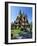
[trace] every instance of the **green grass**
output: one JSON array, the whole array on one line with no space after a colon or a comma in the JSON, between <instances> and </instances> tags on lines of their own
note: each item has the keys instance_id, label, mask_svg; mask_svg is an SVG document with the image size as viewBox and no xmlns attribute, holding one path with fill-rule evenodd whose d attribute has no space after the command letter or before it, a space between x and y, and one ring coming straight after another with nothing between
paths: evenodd
<instances>
[{"instance_id":1,"label":"green grass","mask_svg":"<svg viewBox=\"0 0 37 46\"><path fill-rule=\"evenodd\" d=\"M11 34L13 34L13 38L17 37L17 33L19 37L19 33L21 33L21 32L20 28L16 28L16 29L11 30Z\"/></svg>"}]
</instances>

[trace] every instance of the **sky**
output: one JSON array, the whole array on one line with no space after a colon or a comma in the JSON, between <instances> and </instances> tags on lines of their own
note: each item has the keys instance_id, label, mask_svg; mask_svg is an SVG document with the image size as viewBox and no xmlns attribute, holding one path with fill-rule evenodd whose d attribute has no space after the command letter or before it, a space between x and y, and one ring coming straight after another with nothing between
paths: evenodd
<instances>
[{"instance_id":1,"label":"sky","mask_svg":"<svg viewBox=\"0 0 37 46\"><path fill-rule=\"evenodd\" d=\"M14 6L9 7L12 9L10 9L11 11L11 22L14 22L15 21L17 16L19 15L19 14L20 9L23 13L24 11L24 14L26 14L30 23L32 20L32 7L24 7Z\"/></svg>"}]
</instances>

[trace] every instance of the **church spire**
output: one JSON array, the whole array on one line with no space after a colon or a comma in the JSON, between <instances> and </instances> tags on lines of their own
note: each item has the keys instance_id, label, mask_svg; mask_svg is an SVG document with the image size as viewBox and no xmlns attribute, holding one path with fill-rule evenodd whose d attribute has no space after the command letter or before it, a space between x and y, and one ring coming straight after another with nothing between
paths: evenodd
<instances>
[{"instance_id":1,"label":"church spire","mask_svg":"<svg viewBox=\"0 0 37 46\"><path fill-rule=\"evenodd\" d=\"M24 15L24 11L20 10L19 13L19 15Z\"/></svg>"}]
</instances>

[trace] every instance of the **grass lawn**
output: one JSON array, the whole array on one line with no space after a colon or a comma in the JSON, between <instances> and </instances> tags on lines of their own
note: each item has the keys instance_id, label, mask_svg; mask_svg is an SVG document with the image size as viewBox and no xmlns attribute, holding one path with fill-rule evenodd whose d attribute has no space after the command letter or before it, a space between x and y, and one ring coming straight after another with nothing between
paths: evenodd
<instances>
[{"instance_id":1,"label":"grass lawn","mask_svg":"<svg viewBox=\"0 0 37 46\"><path fill-rule=\"evenodd\" d=\"M11 30L11 34L13 34L12 38L13 37L14 38L20 35L18 34L22 32L21 31L20 28L16 28L16 29Z\"/></svg>"},{"instance_id":2,"label":"grass lawn","mask_svg":"<svg viewBox=\"0 0 37 46\"><path fill-rule=\"evenodd\" d=\"M26 32L22 30L21 32L21 28L13 28L15 29L11 29L11 38L14 39L18 37L24 36L23 37L23 38L28 37L30 37L31 39L32 35L31 32L28 31Z\"/></svg>"}]
</instances>

